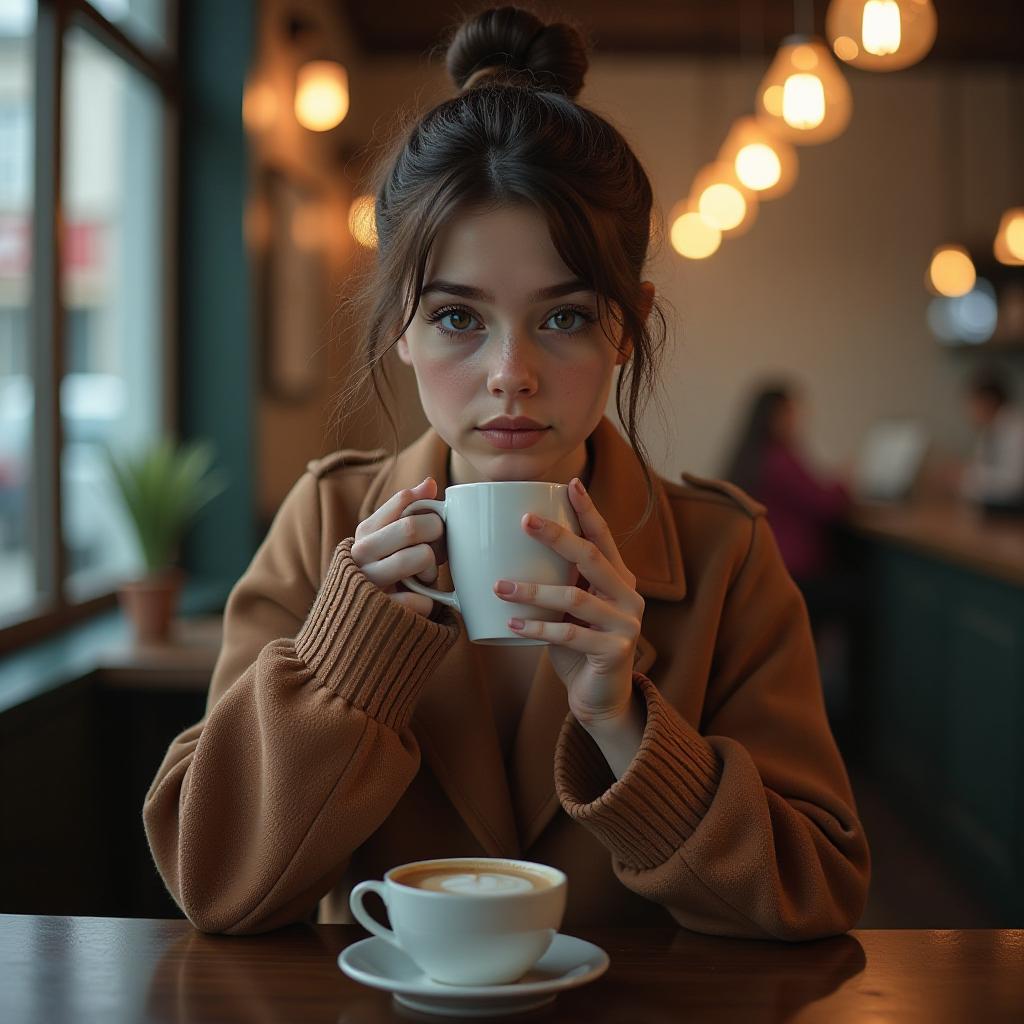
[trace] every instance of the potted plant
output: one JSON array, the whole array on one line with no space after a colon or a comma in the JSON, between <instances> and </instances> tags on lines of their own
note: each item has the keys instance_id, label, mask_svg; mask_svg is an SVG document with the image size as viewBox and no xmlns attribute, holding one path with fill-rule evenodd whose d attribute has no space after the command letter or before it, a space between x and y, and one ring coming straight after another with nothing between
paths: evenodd
<instances>
[{"instance_id":1,"label":"potted plant","mask_svg":"<svg viewBox=\"0 0 1024 1024\"><path fill-rule=\"evenodd\" d=\"M204 440L180 445L166 437L154 441L134 456L116 456L108 445L106 455L117 489L133 524L145 567L145 574L140 578L123 582L117 593L122 609L132 623L137 643L159 643L167 640L186 573L175 564L182 535L198 511L225 488L224 478L210 470L213 460L213 446Z\"/></svg>"}]
</instances>

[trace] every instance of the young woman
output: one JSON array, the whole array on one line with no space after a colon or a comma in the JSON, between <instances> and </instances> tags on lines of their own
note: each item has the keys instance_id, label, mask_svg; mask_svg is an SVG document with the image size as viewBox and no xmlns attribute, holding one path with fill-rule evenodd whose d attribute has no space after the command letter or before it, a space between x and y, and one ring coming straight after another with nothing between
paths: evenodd
<instances>
[{"instance_id":1,"label":"young woman","mask_svg":"<svg viewBox=\"0 0 1024 1024\"><path fill-rule=\"evenodd\" d=\"M575 103L588 63L578 32L514 8L488 9L460 27L448 50L448 66L460 94L425 114L382 164L376 203L378 258L368 295L364 361L377 392L379 362L391 347L414 372L430 429L401 452L344 450L311 463L286 498L253 561L230 595L205 718L174 740L145 800L144 818L154 858L171 892L197 928L234 933L259 932L318 914L321 921L347 921L350 886L406 861L455 855L519 856L561 867L570 876L565 930L589 924L676 923L706 933L796 940L836 934L854 926L865 903L871 861L845 769L826 720L806 613L758 504L729 484L688 477L685 487L651 473L636 433L637 403L650 397L664 322L644 274L653 194L647 177L622 135L602 118ZM409 574L451 588L438 516L400 516L412 500L442 495L447 485L481 480L541 480L567 483L585 535L578 538L548 522L521 525L578 568L574 587L515 587L515 601L566 612L560 624L526 620L514 628L549 645L490 648L469 643L456 613L398 585ZM629 444L603 414L617 366L616 401ZM529 430L500 432L504 417L529 420Z\"/></svg>"}]
</instances>

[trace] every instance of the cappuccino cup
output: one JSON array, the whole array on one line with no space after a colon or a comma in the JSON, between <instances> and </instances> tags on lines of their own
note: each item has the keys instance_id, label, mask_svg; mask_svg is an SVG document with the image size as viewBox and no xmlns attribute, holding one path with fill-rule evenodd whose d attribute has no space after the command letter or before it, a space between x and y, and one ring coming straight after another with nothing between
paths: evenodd
<instances>
[{"instance_id":1,"label":"cappuccino cup","mask_svg":"<svg viewBox=\"0 0 1024 1024\"><path fill-rule=\"evenodd\" d=\"M402 516L425 510L434 511L444 522L449 565L454 591L447 592L428 587L412 576L401 581L409 589L456 609L462 615L470 641L487 645L544 645L547 640L519 636L506 623L511 617L556 622L561 621L565 612L504 600L494 593L493 586L499 578L563 586L571 585L575 578L575 566L541 541L527 534L520 523L524 514L534 513L556 522L578 534L582 533L565 484L530 481L496 481L447 486L444 500L422 499L413 502L403 511Z\"/></svg>"},{"instance_id":2,"label":"cappuccino cup","mask_svg":"<svg viewBox=\"0 0 1024 1024\"><path fill-rule=\"evenodd\" d=\"M458 985L494 985L514 982L523 976L547 950L558 931L566 906L567 882L566 874L552 867L523 860L463 857L410 862L386 871L383 882L368 879L353 887L349 900L353 915L366 929L403 951L427 976L439 983ZM377 892L386 906L392 929L382 926L367 913L362 900L368 892Z\"/></svg>"}]
</instances>

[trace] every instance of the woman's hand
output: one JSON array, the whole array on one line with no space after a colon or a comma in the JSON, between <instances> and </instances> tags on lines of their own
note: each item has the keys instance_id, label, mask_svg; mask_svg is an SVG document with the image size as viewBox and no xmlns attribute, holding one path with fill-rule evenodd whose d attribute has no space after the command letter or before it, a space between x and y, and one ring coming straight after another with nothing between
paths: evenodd
<instances>
[{"instance_id":1,"label":"woman's hand","mask_svg":"<svg viewBox=\"0 0 1024 1024\"><path fill-rule=\"evenodd\" d=\"M514 602L565 611L567 622L509 619L510 628L522 636L549 640L548 653L553 666L567 689L569 709L583 726L619 718L629 710L632 694L632 669L645 603L635 589L636 579L624 563L608 526L580 482L574 478L567 491L582 528L582 537L559 524L539 516L524 515L521 526L531 536L544 543L575 565L588 587L543 585L516 581L497 580L493 588L498 596ZM513 589L503 593L501 585L511 585Z\"/></svg>"},{"instance_id":2,"label":"woman's hand","mask_svg":"<svg viewBox=\"0 0 1024 1024\"><path fill-rule=\"evenodd\" d=\"M422 512L403 517L402 512L416 500L436 497L437 483L431 476L413 488L400 490L357 526L350 556L369 579L391 599L426 617L431 615L435 601L429 597L400 588L402 579L414 576L429 586L438 579L438 565L448 561L443 522L435 512Z\"/></svg>"}]
</instances>

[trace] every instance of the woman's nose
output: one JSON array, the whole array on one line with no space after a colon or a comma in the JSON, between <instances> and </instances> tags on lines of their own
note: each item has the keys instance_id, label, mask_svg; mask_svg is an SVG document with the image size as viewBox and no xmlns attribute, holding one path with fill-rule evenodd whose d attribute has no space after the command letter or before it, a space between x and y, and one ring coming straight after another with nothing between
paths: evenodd
<instances>
[{"instance_id":1,"label":"woman's nose","mask_svg":"<svg viewBox=\"0 0 1024 1024\"><path fill-rule=\"evenodd\" d=\"M536 390L537 374L535 366L526 346L512 342L502 344L488 371L488 387L492 394L502 393L509 394L531 393Z\"/></svg>"}]
</instances>

